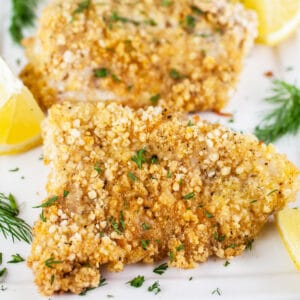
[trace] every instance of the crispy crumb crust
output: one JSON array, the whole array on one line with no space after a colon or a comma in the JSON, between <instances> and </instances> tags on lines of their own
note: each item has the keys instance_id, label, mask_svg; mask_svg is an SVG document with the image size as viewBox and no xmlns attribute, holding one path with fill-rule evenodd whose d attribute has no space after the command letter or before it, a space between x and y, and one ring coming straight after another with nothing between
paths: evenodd
<instances>
[{"instance_id":1,"label":"crispy crumb crust","mask_svg":"<svg viewBox=\"0 0 300 300\"><path fill-rule=\"evenodd\" d=\"M163 101L174 110L194 111L211 109L220 110L226 103L235 86L245 55L251 46L256 35L256 18L254 13L245 9L241 4L233 4L223 0L197 1L174 1L168 6L162 5L162 0L121 1L105 0L93 0L90 7L81 13L72 16L80 1L71 0L54 0L44 11L40 20L40 25L36 36L24 41L29 63L21 73L21 77L42 105L47 108L56 102L67 100L91 101L96 100L114 100L135 108L145 107ZM95 78L94 69L106 68L109 74L103 78ZM151 98L158 95L158 99Z\"/></svg>"},{"instance_id":2,"label":"crispy crumb crust","mask_svg":"<svg viewBox=\"0 0 300 300\"><path fill-rule=\"evenodd\" d=\"M254 136L237 133L217 124L211 124L196 117L189 122L181 113L172 113L160 107L150 107L146 110L135 110L115 104L95 103L71 103L65 102L61 105L53 105L43 125L45 160L51 168L47 186L49 197L57 195L58 199L52 206L44 208L45 222L38 220L33 229L34 239L28 264L34 271L36 283L42 294L50 295L56 292L68 292L79 293L86 288L97 286L100 276L100 266L106 264L111 271L121 271L125 264L139 262L150 263L169 256L169 265L182 268L194 268L197 262L205 262L211 254L223 258L239 255L256 236L271 214L283 208L288 201L293 201L299 186L297 178L299 172L294 165L287 160L285 155L277 154L273 146L260 143ZM141 149L145 149L140 167L132 158ZM44 264L49 257L61 262L50 268ZM65 190L69 192L68 196L63 196Z\"/></svg>"}]
</instances>

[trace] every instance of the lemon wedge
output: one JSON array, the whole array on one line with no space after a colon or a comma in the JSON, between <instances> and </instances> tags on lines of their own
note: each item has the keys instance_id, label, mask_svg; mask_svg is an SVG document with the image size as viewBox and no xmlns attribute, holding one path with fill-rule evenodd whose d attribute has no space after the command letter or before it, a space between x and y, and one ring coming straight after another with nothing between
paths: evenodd
<instances>
[{"instance_id":1,"label":"lemon wedge","mask_svg":"<svg viewBox=\"0 0 300 300\"><path fill-rule=\"evenodd\" d=\"M284 245L288 252L297 269L300 271L300 210L298 209L286 208L276 214L275 219L276 225Z\"/></svg>"},{"instance_id":2,"label":"lemon wedge","mask_svg":"<svg viewBox=\"0 0 300 300\"><path fill-rule=\"evenodd\" d=\"M300 23L300 0L242 0L245 6L252 9L256 11L258 15L259 25L258 32L259 30L258 42L260 42L272 46L274 46L280 43L290 36L298 27Z\"/></svg>"},{"instance_id":3,"label":"lemon wedge","mask_svg":"<svg viewBox=\"0 0 300 300\"><path fill-rule=\"evenodd\" d=\"M41 143L41 135L40 124L44 117L43 113L30 92L17 77L16 78L0 56L0 154L12 154L25 151Z\"/></svg>"}]
</instances>

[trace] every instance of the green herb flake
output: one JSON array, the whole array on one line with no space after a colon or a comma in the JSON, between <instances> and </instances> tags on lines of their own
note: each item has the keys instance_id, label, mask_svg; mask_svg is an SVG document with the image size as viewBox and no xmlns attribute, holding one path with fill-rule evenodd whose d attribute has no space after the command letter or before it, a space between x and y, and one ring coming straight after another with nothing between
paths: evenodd
<instances>
[{"instance_id":1,"label":"green herb flake","mask_svg":"<svg viewBox=\"0 0 300 300\"><path fill-rule=\"evenodd\" d=\"M120 235L122 234L122 233L119 228L119 225L113 217L111 217L110 222L112 227L114 231Z\"/></svg>"},{"instance_id":2,"label":"green herb flake","mask_svg":"<svg viewBox=\"0 0 300 300\"><path fill-rule=\"evenodd\" d=\"M176 251L178 252L184 250L184 246L185 245L181 244L180 245L176 247Z\"/></svg>"},{"instance_id":3,"label":"green herb flake","mask_svg":"<svg viewBox=\"0 0 300 300\"><path fill-rule=\"evenodd\" d=\"M194 124L190 119L187 124L187 127L191 127L195 125Z\"/></svg>"},{"instance_id":4,"label":"green herb flake","mask_svg":"<svg viewBox=\"0 0 300 300\"><path fill-rule=\"evenodd\" d=\"M171 262L174 260L175 256L173 251L172 250L169 254L169 258Z\"/></svg>"},{"instance_id":5,"label":"green herb flake","mask_svg":"<svg viewBox=\"0 0 300 300\"><path fill-rule=\"evenodd\" d=\"M156 94L156 95L151 96L150 100L153 105L157 104L159 99L160 99L160 94Z\"/></svg>"},{"instance_id":6,"label":"green herb flake","mask_svg":"<svg viewBox=\"0 0 300 300\"><path fill-rule=\"evenodd\" d=\"M252 200L251 202L250 200L250 204L256 203L258 201L256 200Z\"/></svg>"},{"instance_id":7,"label":"green herb flake","mask_svg":"<svg viewBox=\"0 0 300 300\"><path fill-rule=\"evenodd\" d=\"M63 192L63 197L65 198L69 195L69 191L65 190Z\"/></svg>"},{"instance_id":8,"label":"green herb flake","mask_svg":"<svg viewBox=\"0 0 300 300\"><path fill-rule=\"evenodd\" d=\"M109 70L105 68L98 68L100 69L95 69L94 72L94 76L97 78L106 78L108 76L109 72Z\"/></svg>"},{"instance_id":9,"label":"green herb flake","mask_svg":"<svg viewBox=\"0 0 300 300\"><path fill-rule=\"evenodd\" d=\"M173 3L173 1L169 0L162 0L161 3L162 6L168 7L172 5Z\"/></svg>"},{"instance_id":10,"label":"green herb flake","mask_svg":"<svg viewBox=\"0 0 300 300\"><path fill-rule=\"evenodd\" d=\"M47 259L44 263L48 268L53 268L51 269L55 268L52 266L56 264L60 264L63 262L61 261L55 260L55 259L51 257L52 258Z\"/></svg>"},{"instance_id":11,"label":"green herb flake","mask_svg":"<svg viewBox=\"0 0 300 300\"><path fill-rule=\"evenodd\" d=\"M120 213L120 227L121 227L123 231L127 228L126 227L125 223L123 210L121 210Z\"/></svg>"},{"instance_id":12,"label":"green herb flake","mask_svg":"<svg viewBox=\"0 0 300 300\"><path fill-rule=\"evenodd\" d=\"M220 289L218 288L217 288L213 291L212 292L213 295L217 295L221 296L222 293Z\"/></svg>"},{"instance_id":13,"label":"green herb flake","mask_svg":"<svg viewBox=\"0 0 300 300\"><path fill-rule=\"evenodd\" d=\"M223 242L225 239L225 235L221 236L220 236L218 232L214 232L214 236L213 234L214 239L220 242Z\"/></svg>"},{"instance_id":14,"label":"green herb flake","mask_svg":"<svg viewBox=\"0 0 300 300\"><path fill-rule=\"evenodd\" d=\"M42 222L46 222L46 219L44 215L44 209L42 209L42 211L40 215L39 214L40 219Z\"/></svg>"},{"instance_id":15,"label":"green herb flake","mask_svg":"<svg viewBox=\"0 0 300 300\"><path fill-rule=\"evenodd\" d=\"M142 223L142 229L145 230L149 230L151 228L150 225L146 224L147 223Z\"/></svg>"},{"instance_id":16,"label":"green herb flake","mask_svg":"<svg viewBox=\"0 0 300 300\"><path fill-rule=\"evenodd\" d=\"M42 204L38 206L32 207L35 208L42 208L49 207L55 204L55 203L58 199L60 197L56 196L52 196L54 197L49 198L47 201Z\"/></svg>"},{"instance_id":17,"label":"green herb flake","mask_svg":"<svg viewBox=\"0 0 300 300\"><path fill-rule=\"evenodd\" d=\"M169 169L167 173L167 178L171 178L173 174L172 173Z\"/></svg>"},{"instance_id":18,"label":"green herb flake","mask_svg":"<svg viewBox=\"0 0 300 300\"><path fill-rule=\"evenodd\" d=\"M153 164L157 164L158 162L158 156L156 155L152 155L150 159L150 163Z\"/></svg>"},{"instance_id":19,"label":"green herb flake","mask_svg":"<svg viewBox=\"0 0 300 300\"><path fill-rule=\"evenodd\" d=\"M278 192L278 189L275 189L273 190L266 195L269 196L275 193L276 192Z\"/></svg>"},{"instance_id":20,"label":"green herb flake","mask_svg":"<svg viewBox=\"0 0 300 300\"><path fill-rule=\"evenodd\" d=\"M207 218L212 218L215 216L207 211L204 212L204 213Z\"/></svg>"},{"instance_id":21,"label":"green herb flake","mask_svg":"<svg viewBox=\"0 0 300 300\"><path fill-rule=\"evenodd\" d=\"M138 276L127 282L126 284L130 284L133 287L138 288L142 286L145 280L144 276L142 276L138 275Z\"/></svg>"},{"instance_id":22,"label":"green herb flake","mask_svg":"<svg viewBox=\"0 0 300 300\"><path fill-rule=\"evenodd\" d=\"M0 270L0 278L4 276L6 274L7 270L7 268L2 268L4 269Z\"/></svg>"},{"instance_id":23,"label":"green herb flake","mask_svg":"<svg viewBox=\"0 0 300 300\"><path fill-rule=\"evenodd\" d=\"M144 250L148 250L147 249L150 243L150 240L147 239L147 240L142 239L141 241L141 245Z\"/></svg>"},{"instance_id":24,"label":"green herb flake","mask_svg":"<svg viewBox=\"0 0 300 300\"><path fill-rule=\"evenodd\" d=\"M150 292L154 292L156 296L161 290L160 286L159 281L155 281L152 285L148 287L148 291Z\"/></svg>"},{"instance_id":25,"label":"green herb flake","mask_svg":"<svg viewBox=\"0 0 300 300\"><path fill-rule=\"evenodd\" d=\"M55 276L53 273L51 276L50 283L51 287L52 286L55 280Z\"/></svg>"},{"instance_id":26,"label":"green herb flake","mask_svg":"<svg viewBox=\"0 0 300 300\"><path fill-rule=\"evenodd\" d=\"M160 265L153 270L153 272L159 275L160 275L164 274L167 269L168 269L168 264L166 263L164 263Z\"/></svg>"},{"instance_id":27,"label":"green herb flake","mask_svg":"<svg viewBox=\"0 0 300 300\"><path fill-rule=\"evenodd\" d=\"M229 266L230 264L230 262L229 261L225 261L224 266L225 267Z\"/></svg>"},{"instance_id":28,"label":"green herb flake","mask_svg":"<svg viewBox=\"0 0 300 300\"><path fill-rule=\"evenodd\" d=\"M182 76L176 69L171 69L169 72L170 77L175 80L179 80L179 79L183 78L183 74Z\"/></svg>"},{"instance_id":29,"label":"green herb flake","mask_svg":"<svg viewBox=\"0 0 300 300\"><path fill-rule=\"evenodd\" d=\"M116 74L112 74L112 79L116 82L118 83L122 81L121 80Z\"/></svg>"},{"instance_id":30,"label":"green herb flake","mask_svg":"<svg viewBox=\"0 0 300 300\"><path fill-rule=\"evenodd\" d=\"M253 244L254 240L255 239L251 239L249 240L248 240L246 244L246 248L244 249L249 250L250 250L251 252Z\"/></svg>"},{"instance_id":31,"label":"green herb flake","mask_svg":"<svg viewBox=\"0 0 300 300\"><path fill-rule=\"evenodd\" d=\"M145 19L144 24L152 26L157 26L157 22L156 24L155 20L151 19L147 20L146 21Z\"/></svg>"},{"instance_id":32,"label":"green herb flake","mask_svg":"<svg viewBox=\"0 0 300 300\"><path fill-rule=\"evenodd\" d=\"M136 163L139 169L142 169L142 164L146 162L146 158L144 156L146 152L145 148L143 148L139 150L136 153L136 154L130 159Z\"/></svg>"},{"instance_id":33,"label":"green herb flake","mask_svg":"<svg viewBox=\"0 0 300 300\"><path fill-rule=\"evenodd\" d=\"M98 162L96 162L94 166L94 171L95 169L98 173L98 174L102 173L103 170L100 168L100 163Z\"/></svg>"},{"instance_id":34,"label":"green herb flake","mask_svg":"<svg viewBox=\"0 0 300 300\"><path fill-rule=\"evenodd\" d=\"M10 169L9 172L15 172L19 171L19 168L18 167L14 169Z\"/></svg>"},{"instance_id":35,"label":"green herb flake","mask_svg":"<svg viewBox=\"0 0 300 300\"><path fill-rule=\"evenodd\" d=\"M128 174L127 174L129 178L133 181L138 181L138 179L132 172L128 172Z\"/></svg>"},{"instance_id":36,"label":"green herb flake","mask_svg":"<svg viewBox=\"0 0 300 300\"><path fill-rule=\"evenodd\" d=\"M230 249L228 248L235 249L237 245L233 243L234 244L231 244L224 249Z\"/></svg>"},{"instance_id":37,"label":"green herb flake","mask_svg":"<svg viewBox=\"0 0 300 300\"><path fill-rule=\"evenodd\" d=\"M192 12L198 15L202 15L203 13L203 11L196 6L194 5L192 5L191 8Z\"/></svg>"},{"instance_id":38,"label":"green herb flake","mask_svg":"<svg viewBox=\"0 0 300 300\"><path fill-rule=\"evenodd\" d=\"M188 29L194 29L196 25L196 19L195 17L191 15L187 15L185 19L185 24Z\"/></svg>"},{"instance_id":39,"label":"green herb flake","mask_svg":"<svg viewBox=\"0 0 300 300\"><path fill-rule=\"evenodd\" d=\"M20 254L14 254L16 255L12 255L12 260L8 261L8 263L19 263L24 261L26 260L19 255Z\"/></svg>"},{"instance_id":40,"label":"green herb flake","mask_svg":"<svg viewBox=\"0 0 300 300\"><path fill-rule=\"evenodd\" d=\"M86 1L81 1L78 5L76 9L72 12L73 17L77 14L78 14L82 13L88 9L89 9L89 8L91 4L91 0L84 0Z\"/></svg>"},{"instance_id":41,"label":"green herb flake","mask_svg":"<svg viewBox=\"0 0 300 300\"><path fill-rule=\"evenodd\" d=\"M195 193L193 192L191 192L183 196L183 199L187 200L191 199L195 197Z\"/></svg>"},{"instance_id":42,"label":"green herb flake","mask_svg":"<svg viewBox=\"0 0 300 300\"><path fill-rule=\"evenodd\" d=\"M189 277L189 281L193 280L193 277Z\"/></svg>"},{"instance_id":43,"label":"green herb flake","mask_svg":"<svg viewBox=\"0 0 300 300\"><path fill-rule=\"evenodd\" d=\"M3 260L3 255L1 251L0 253L0 266L2 264Z\"/></svg>"}]
</instances>

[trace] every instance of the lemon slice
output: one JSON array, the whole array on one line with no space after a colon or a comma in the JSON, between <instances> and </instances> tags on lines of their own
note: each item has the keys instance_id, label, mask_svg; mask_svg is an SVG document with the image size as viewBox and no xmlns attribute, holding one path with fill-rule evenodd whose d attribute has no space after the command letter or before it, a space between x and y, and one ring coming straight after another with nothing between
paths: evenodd
<instances>
[{"instance_id":1,"label":"lemon slice","mask_svg":"<svg viewBox=\"0 0 300 300\"><path fill-rule=\"evenodd\" d=\"M300 23L300 0L242 0L246 7L253 9L257 12L259 21L259 31L258 42L260 42L271 46L275 46L290 36L298 27Z\"/></svg>"},{"instance_id":2,"label":"lemon slice","mask_svg":"<svg viewBox=\"0 0 300 300\"><path fill-rule=\"evenodd\" d=\"M15 77L4 61L0 58L0 154L12 154L25 151L41 143L40 124L44 117L43 113L30 92L19 79Z\"/></svg>"},{"instance_id":3,"label":"lemon slice","mask_svg":"<svg viewBox=\"0 0 300 300\"><path fill-rule=\"evenodd\" d=\"M283 242L291 258L294 263L300 272L300 210L298 209L286 208L278 213L275 217L276 225Z\"/></svg>"}]
</instances>

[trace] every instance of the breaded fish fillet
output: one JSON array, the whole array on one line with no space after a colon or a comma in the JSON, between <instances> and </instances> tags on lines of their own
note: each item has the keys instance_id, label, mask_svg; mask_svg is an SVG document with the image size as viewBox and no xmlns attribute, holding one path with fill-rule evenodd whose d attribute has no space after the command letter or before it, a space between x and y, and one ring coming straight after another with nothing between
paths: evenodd
<instances>
[{"instance_id":1,"label":"breaded fish fillet","mask_svg":"<svg viewBox=\"0 0 300 300\"><path fill-rule=\"evenodd\" d=\"M195 118L189 121L180 113L172 113L160 107L150 107L146 110L135 110L115 104L95 103L65 103L51 107L48 117L43 125L45 160L51 167L47 188L49 199L45 199L42 218L34 225L32 251L27 264L34 270L36 283L43 294L50 295L57 291L79 293L86 288L97 286L100 276L100 266L106 264L111 271L120 271L128 263L144 262L150 263L168 256L170 266L185 268L195 267L197 262L205 262L211 254L223 258L238 255L253 241L271 214L283 208L287 202L294 200L299 184L297 178L299 171L285 156L276 153L273 146L260 143L254 136L237 133L217 124L212 124Z\"/></svg>"},{"instance_id":2,"label":"breaded fish fillet","mask_svg":"<svg viewBox=\"0 0 300 300\"><path fill-rule=\"evenodd\" d=\"M256 33L256 18L254 13L245 9L241 4L233 4L223 0L189 0L171 1L151 0L129 1L99 0L83 1L86 5L78 9L80 1L68 0L54 0L44 11L40 20L40 26L35 37L24 41L29 62L20 76L39 102L48 108L54 103L66 100L116 100L134 108L138 108L156 104L163 101L172 109L190 111L213 109L220 110L226 103L236 84L245 55L253 43Z\"/></svg>"}]
</instances>

